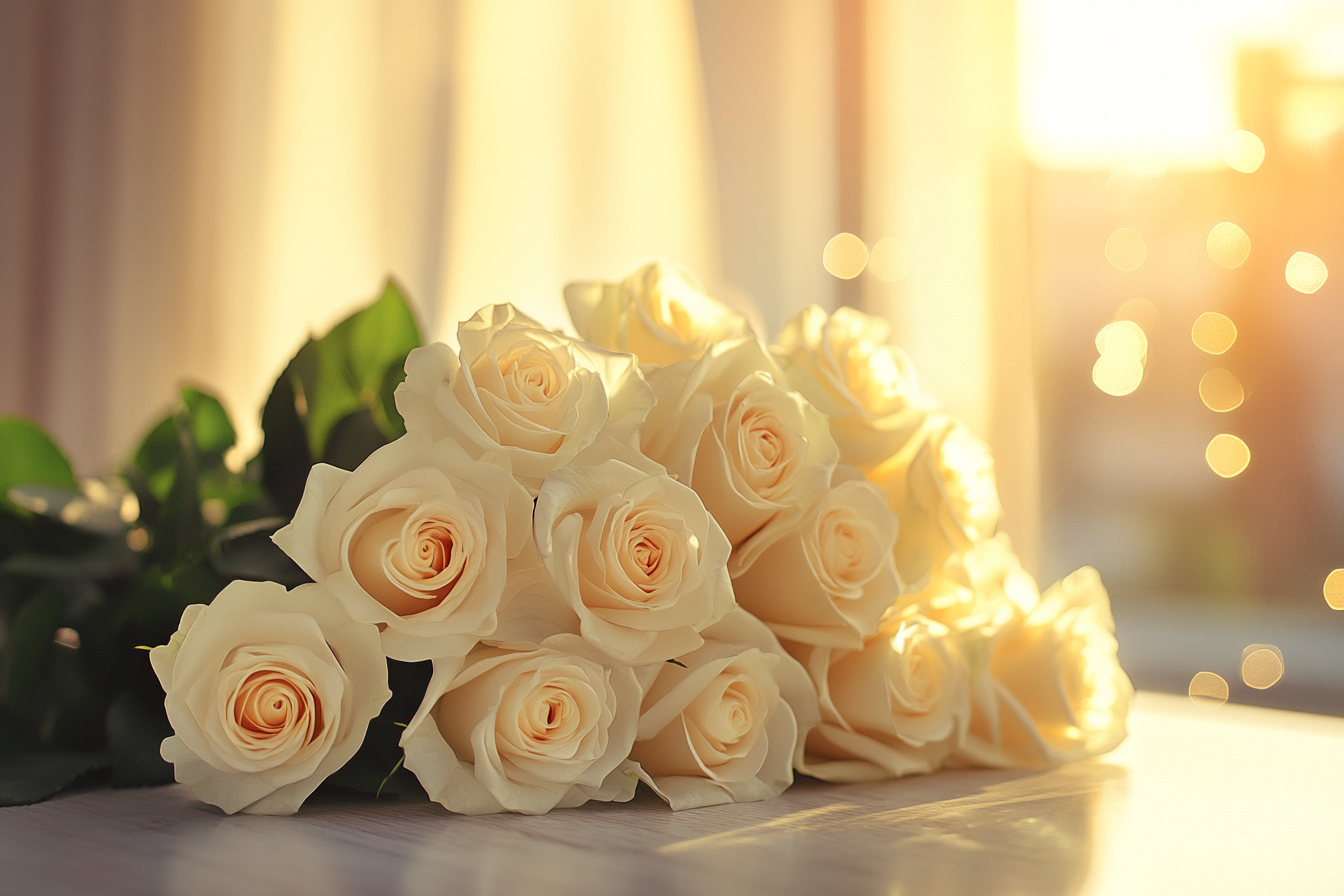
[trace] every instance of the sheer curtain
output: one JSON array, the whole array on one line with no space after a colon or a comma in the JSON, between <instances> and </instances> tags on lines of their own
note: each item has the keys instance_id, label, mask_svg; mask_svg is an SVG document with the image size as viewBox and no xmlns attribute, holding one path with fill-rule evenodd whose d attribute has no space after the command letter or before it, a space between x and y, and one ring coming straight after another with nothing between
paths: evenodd
<instances>
[{"instance_id":1,"label":"sheer curtain","mask_svg":"<svg viewBox=\"0 0 1344 896\"><path fill-rule=\"evenodd\" d=\"M570 277L618 277L650 254L680 259L770 334L804 304L846 302L891 316L929 386L997 449L1008 529L1028 560L1034 553L1036 490L1029 300L1015 136L1012 4L990 0L573 0L105 0L0 0L0 412L32 414L50 428L86 473L109 469L123 457L181 380L200 382L223 394L249 448L260 440L256 411L279 368L302 340L369 299L389 272L406 284L432 337L450 338L456 321L487 301L515 301L551 325L564 323L558 287ZM839 229L853 230L869 243L896 235L915 250L911 274L893 286L868 275L844 285L822 270L820 248Z\"/></svg>"}]
</instances>

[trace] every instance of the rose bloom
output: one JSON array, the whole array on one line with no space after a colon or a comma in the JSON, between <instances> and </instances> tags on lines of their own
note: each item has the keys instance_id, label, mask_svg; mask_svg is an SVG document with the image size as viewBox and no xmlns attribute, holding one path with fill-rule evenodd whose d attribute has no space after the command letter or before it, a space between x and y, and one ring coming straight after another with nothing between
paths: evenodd
<instances>
[{"instance_id":1,"label":"rose bloom","mask_svg":"<svg viewBox=\"0 0 1344 896\"><path fill-rule=\"evenodd\" d=\"M837 483L810 511L800 526L765 549L756 563L733 582L737 602L770 627L781 639L812 644L857 649L876 631L880 617L897 601L903 590L891 555L898 527L881 491L867 482L852 468L837 468L837 479L842 471L857 478Z\"/></svg>"},{"instance_id":2,"label":"rose bloom","mask_svg":"<svg viewBox=\"0 0 1344 896\"><path fill-rule=\"evenodd\" d=\"M533 650L516 651L482 645L465 658L436 660L434 674L421 707L402 736L406 767L413 771L431 798L455 813L473 815L507 811L540 815L556 807L575 807L589 800L626 801L633 796L637 781L633 767L625 761L636 732L641 691L633 670L606 657L576 634L555 634Z\"/></svg>"},{"instance_id":3,"label":"rose bloom","mask_svg":"<svg viewBox=\"0 0 1344 896\"><path fill-rule=\"evenodd\" d=\"M771 632L740 607L706 632L704 645L673 663L661 664L645 694L631 758L640 764L640 777L675 809L767 799L778 795L792 783L794 764L802 759L802 738L817 721L816 696L804 670L781 649Z\"/></svg>"},{"instance_id":4,"label":"rose bloom","mask_svg":"<svg viewBox=\"0 0 1344 896\"><path fill-rule=\"evenodd\" d=\"M322 463L312 467L295 519L272 537L306 573L337 597L356 621L379 624L388 657L412 662L468 651L480 637L495 631L497 609L506 583L506 561L520 553L529 536L532 503L526 491L500 463L474 461L452 440L431 441L427 436L410 434L374 452L352 473Z\"/></svg>"},{"instance_id":5,"label":"rose bloom","mask_svg":"<svg viewBox=\"0 0 1344 896\"><path fill-rule=\"evenodd\" d=\"M967 665L957 637L944 625L914 614L868 640L861 650L790 644L817 688L822 720L807 738L805 760L799 770L827 781L846 782L877 780L935 771L962 738L970 713Z\"/></svg>"},{"instance_id":6,"label":"rose bloom","mask_svg":"<svg viewBox=\"0 0 1344 896\"><path fill-rule=\"evenodd\" d=\"M555 594L578 618L582 636L617 660L637 664L666 660L698 648L703 642L698 632L719 619L733 606L733 589L725 565L731 552L729 543L694 491L660 472L653 475L614 458L593 466L571 465L549 474L539 490L534 517L535 537L539 559L555 585Z\"/></svg>"},{"instance_id":7,"label":"rose bloom","mask_svg":"<svg viewBox=\"0 0 1344 896\"><path fill-rule=\"evenodd\" d=\"M940 569L950 556L994 535L1002 512L989 448L962 424L945 414L930 415L896 455L866 472L869 479L887 494L889 505L902 523L895 549L897 567L906 583L921 584Z\"/></svg>"},{"instance_id":8,"label":"rose bloom","mask_svg":"<svg viewBox=\"0 0 1344 896\"><path fill-rule=\"evenodd\" d=\"M695 278L686 268L658 259L642 266L619 283L592 281L569 283L563 291L573 325L582 338L608 350L634 353L645 364L663 365L699 358L710 346L719 341L751 335L751 328L743 316L707 294Z\"/></svg>"},{"instance_id":9,"label":"rose bloom","mask_svg":"<svg viewBox=\"0 0 1344 896\"><path fill-rule=\"evenodd\" d=\"M974 713L966 739L959 752L963 759L979 764L1001 766L1038 766L1086 759L1114 749L1126 737L1126 718L1134 689L1116 660L1117 648L1108 596L1095 569L1086 566L1049 588L1026 613L1019 610L990 640L988 664L973 676Z\"/></svg>"},{"instance_id":10,"label":"rose bloom","mask_svg":"<svg viewBox=\"0 0 1344 896\"><path fill-rule=\"evenodd\" d=\"M542 478L603 436L633 444L654 399L633 355L613 353L544 328L509 304L486 306L458 328L460 353L441 343L415 349L407 356L405 381L395 391L396 404L409 432L456 440L476 460L488 452L503 451L515 476L534 494Z\"/></svg>"},{"instance_id":11,"label":"rose bloom","mask_svg":"<svg viewBox=\"0 0 1344 896\"><path fill-rule=\"evenodd\" d=\"M1022 567L1005 532L994 537L977 542L963 553L953 555L922 590L902 595L883 617L882 625L888 627L909 615L923 615L958 632L975 632L978 637L986 638L997 634L1013 617L1031 611L1041 598L1035 581Z\"/></svg>"},{"instance_id":12,"label":"rose bloom","mask_svg":"<svg viewBox=\"0 0 1344 896\"><path fill-rule=\"evenodd\" d=\"M892 326L885 319L868 315L845 306L830 314L815 304L803 310L786 324L773 350L791 385L831 419L831 431L840 451L840 462L865 469L891 458L914 433L936 403L919 390L911 361L902 350L888 345Z\"/></svg>"},{"instance_id":13,"label":"rose bloom","mask_svg":"<svg viewBox=\"0 0 1344 896\"><path fill-rule=\"evenodd\" d=\"M165 708L175 734L162 742L162 758L174 764L176 780L189 786L198 798L231 813L292 815L324 779L342 767L360 748L368 725L389 698L386 663L375 626L354 622L320 585L304 585L288 592L278 583L235 581L221 591L210 605L187 606L169 643L150 650L150 662L166 693Z\"/></svg>"},{"instance_id":14,"label":"rose bloom","mask_svg":"<svg viewBox=\"0 0 1344 896\"><path fill-rule=\"evenodd\" d=\"M641 450L682 482L691 484L735 548L728 567L734 578L749 568L763 550L796 525L829 485L838 454L827 420L798 393L787 388L783 374L764 348L753 338L716 343L698 362L683 362L650 372L650 380L659 401L641 431Z\"/></svg>"}]
</instances>

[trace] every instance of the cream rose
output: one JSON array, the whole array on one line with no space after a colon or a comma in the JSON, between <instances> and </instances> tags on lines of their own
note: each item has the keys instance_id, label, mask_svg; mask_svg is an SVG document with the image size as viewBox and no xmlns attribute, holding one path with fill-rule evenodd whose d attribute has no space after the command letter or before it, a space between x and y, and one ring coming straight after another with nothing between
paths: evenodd
<instances>
[{"instance_id":1,"label":"cream rose","mask_svg":"<svg viewBox=\"0 0 1344 896\"><path fill-rule=\"evenodd\" d=\"M509 558L519 555L530 534L532 503L525 489L512 479L504 459L475 461L451 439L433 442L425 435L409 434L374 452L352 473L319 463L312 468L295 519L272 537L306 573L337 597L356 621L379 624L388 657L415 662L449 654L464 655L480 637L494 631Z\"/></svg>"},{"instance_id":2,"label":"cream rose","mask_svg":"<svg viewBox=\"0 0 1344 896\"><path fill-rule=\"evenodd\" d=\"M515 476L534 493L544 475L568 462L602 435L633 444L654 399L633 355L614 353L546 329L510 305L489 305L459 327L460 354L440 343L412 350L406 361L407 378L396 390L395 399L409 432L456 440L475 459L488 452L503 451Z\"/></svg>"},{"instance_id":3,"label":"cream rose","mask_svg":"<svg viewBox=\"0 0 1344 896\"><path fill-rule=\"evenodd\" d=\"M692 274L683 267L665 261L657 260L647 263L619 283L591 281L569 283L563 291L573 325L582 338L611 351L635 353L642 363L661 365L699 358L710 346L719 341L752 335L745 317L708 295Z\"/></svg>"},{"instance_id":4,"label":"cream rose","mask_svg":"<svg viewBox=\"0 0 1344 896\"><path fill-rule=\"evenodd\" d=\"M782 371L754 338L717 343L697 362L683 362L653 371L649 378L659 401L641 431L641 450L675 477L693 487L734 546L728 569L735 578L751 566L763 550L795 526L829 486L838 453L826 419L799 394L786 387Z\"/></svg>"},{"instance_id":5,"label":"cream rose","mask_svg":"<svg viewBox=\"0 0 1344 896\"><path fill-rule=\"evenodd\" d=\"M801 526L764 550L757 561L733 582L737 602L766 624L780 639L856 650L876 631L879 619L901 596L902 588L891 554L897 533L897 520L885 504L884 494L860 478L837 483L806 516Z\"/></svg>"},{"instance_id":6,"label":"cream rose","mask_svg":"<svg viewBox=\"0 0 1344 896\"><path fill-rule=\"evenodd\" d=\"M639 763L641 778L675 809L768 799L778 795L793 782L793 765L802 758L802 738L817 720L816 696L805 673L760 622L739 607L706 632L705 645L671 663L662 664L645 695L631 758Z\"/></svg>"},{"instance_id":7,"label":"cream rose","mask_svg":"<svg viewBox=\"0 0 1344 896\"><path fill-rule=\"evenodd\" d=\"M1112 750L1125 738L1127 713L1134 689L1116 659L1117 646L1107 594L1095 570L1086 566L1051 587L1027 613L1018 612L1011 621L991 638L988 664L973 679L974 716L959 755L969 762L997 766L1037 766L1082 760Z\"/></svg>"},{"instance_id":8,"label":"cream rose","mask_svg":"<svg viewBox=\"0 0 1344 896\"><path fill-rule=\"evenodd\" d=\"M165 708L175 734L162 742L162 758L174 764L176 780L189 786L197 797L230 813L292 815L324 779L343 766L361 746L368 725L390 697L386 664L375 627L353 621L320 585L303 585L289 592L276 583L235 581L218 594L210 606L192 605L184 610L179 628L167 644L150 650L150 662L166 693Z\"/></svg>"},{"instance_id":9,"label":"cream rose","mask_svg":"<svg viewBox=\"0 0 1344 896\"><path fill-rule=\"evenodd\" d=\"M902 523L895 549L897 567L905 583L922 585L952 556L993 535L1002 512L994 476L993 461L988 446L973 435L967 427L943 413L929 416L895 456L867 471L867 477L887 494L889 505Z\"/></svg>"},{"instance_id":10,"label":"cream rose","mask_svg":"<svg viewBox=\"0 0 1344 896\"><path fill-rule=\"evenodd\" d=\"M790 646L816 684L822 720L807 739L805 759L799 770L824 780L839 782L875 780L930 772L938 768L962 738L970 713L967 666L957 638L947 627L923 617L910 616L873 637L858 651L807 645Z\"/></svg>"},{"instance_id":11,"label":"cream rose","mask_svg":"<svg viewBox=\"0 0 1344 896\"><path fill-rule=\"evenodd\" d=\"M832 434L840 449L840 462L865 469L891 458L915 432L936 403L920 391L910 359L902 350L888 345L892 326L885 320L843 306L830 315L815 304L803 310L786 324L773 350L791 385L830 418Z\"/></svg>"},{"instance_id":12,"label":"cream rose","mask_svg":"<svg viewBox=\"0 0 1344 896\"><path fill-rule=\"evenodd\" d=\"M733 606L733 590L725 565L731 552L729 543L694 491L660 472L654 474L614 459L591 466L574 464L551 473L541 485L533 519L538 559L555 586L542 600L559 600L577 619L578 631L591 643L620 661L636 664L662 661L696 649L703 642L698 632L719 619ZM517 617L525 597L515 598L510 615ZM545 611L530 608L525 615L538 616Z\"/></svg>"},{"instance_id":13,"label":"cream rose","mask_svg":"<svg viewBox=\"0 0 1344 896\"><path fill-rule=\"evenodd\" d=\"M882 626L890 627L906 616L923 615L958 632L973 633L983 638L995 635L1017 615L1030 612L1041 599L1035 580L1022 568L1006 534L1000 533L994 537L978 542L963 553L953 555L920 591L904 594L884 615Z\"/></svg>"},{"instance_id":14,"label":"cream rose","mask_svg":"<svg viewBox=\"0 0 1344 896\"><path fill-rule=\"evenodd\" d=\"M612 663L579 636L557 633L532 650L518 651L482 646L463 659L438 660L423 703L402 737L406 767L414 772L431 798L455 813L473 815L507 811L540 815L556 807L575 807L589 800L626 801L633 795L637 780L633 766L625 762L636 732L641 689L630 667Z\"/></svg>"}]
</instances>

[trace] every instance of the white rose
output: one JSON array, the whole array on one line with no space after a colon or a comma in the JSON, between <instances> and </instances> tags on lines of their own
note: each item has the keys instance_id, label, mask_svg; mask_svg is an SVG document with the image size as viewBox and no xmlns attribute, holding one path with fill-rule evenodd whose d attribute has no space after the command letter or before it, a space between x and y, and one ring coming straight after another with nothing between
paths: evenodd
<instances>
[{"instance_id":1,"label":"white rose","mask_svg":"<svg viewBox=\"0 0 1344 896\"><path fill-rule=\"evenodd\" d=\"M897 567L906 583L923 583L955 553L967 550L975 543L993 536L1002 512L994 476L992 455L987 445L975 437L964 425L944 414L929 415L919 429L895 456L867 471L867 477L887 494L889 504L900 520L901 528L895 549Z\"/></svg>"},{"instance_id":2,"label":"white rose","mask_svg":"<svg viewBox=\"0 0 1344 896\"><path fill-rule=\"evenodd\" d=\"M624 801L632 797L637 781L633 767L625 762L636 732L641 689L630 667L612 663L579 636L557 633L532 650L520 652L481 645L464 659L436 660L434 674L421 707L402 736L406 767L413 771L431 798L454 812L472 815L506 811L540 815L556 807L575 807L589 800Z\"/></svg>"},{"instance_id":3,"label":"white rose","mask_svg":"<svg viewBox=\"0 0 1344 896\"><path fill-rule=\"evenodd\" d=\"M665 660L696 649L703 642L698 632L722 617L733 605L733 589L726 568L731 546L694 491L661 473L652 474L615 459L592 466L571 465L549 474L539 492L533 521L538 558L555 586L553 594L577 616L581 635L611 656L632 665Z\"/></svg>"},{"instance_id":4,"label":"white rose","mask_svg":"<svg viewBox=\"0 0 1344 896\"><path fill-rule=\"evenodd\" d=\"M166 644L150 651L151 664L165 691L165 708L175 734L162 742L161 755L175 766L176 780L189 786L197 797L230 813L292 815L324 779L342 767L361 746L368 725L389 698L386 663L375 626L354 622L319 585L303 585L289 592L276 583L235 581L220 592L210 606L193 605L185 609L178 630Z\"/></svg>"},{"instance_id":5,"label":"white rose","mask_svg":"<svg viewBox=\"0 0 1344 896\"><path fill-rule=\"evenodd\" d=\"M784 652L767 628L744 611L737 608L706 633L705 645L674 662L662 664L646 693L631 758L640 764L640 776L674 809L767 799L779 795L793 781L793 766L802 756L802 737L817 721L816 696L804 670Z\"/></svg>"},{"instance_id":6,"label":"white rose","mask_svg":"<svg viewBox=\"0 0 1344 896\"><path fill-rule=\"evenodd\" d=\"M510 461L513 474L534 493L544 475L568 462L602 435L633 444L654 399L633 355L613 353L549 330L507 304L488 306L458 328L460 354L440 343L412 350L406 361L407 378L396 390L395 399L409 432L456 440L474 458L501 449Z\"/></svg>"},{"instance_id":7,"label":"white rose","mask_svg":"<svg viewBox=\"0 0 1344 896\"><path fill-rule=\"evenodd\" d=\"M864 640L876 632L879 619L902 594L891 551L897 535L897 520L885 504L885 495L860 478L836 484L808 514L801 526L764 550L755 564L733 582L737 602L766 624L780 639L859 650Z\"/></svg>"},{"instance_id":8,"label":"white rose","mask_svg":"<svg viewBox=\"0 0 1344 896\"><path fill-rule=\"evenodd\" d=\"M838 453L826 419L798 393L787 388L782 372L761 345L751 338L715 344L698 362L683 362L653 371L649 377L659 401L641 431L641 450L676 478L692 485L735 548L728 567L734 578L744 572L769 545L799 523L804 514L829 486Z\"/></svg>"},{"instance_id":9,"label":"white rose","mask_svg":"<svg viewBox=\"0 0 1344 896\"><path fill-rule=\"evenodd\" d=\"M966 761L998 766L1037 766L1085 759L1113 750L1126 736L1126 718L1134 689L1116 659L1117 647L1108 596L1095 570L1086 566L1050 587L1027 613L1019 611L991 640L989 663L973 679L974 716L960 754Z\"/></svg>"},{"instance_id":10,"label":"white rose","mask_svg":"<svg viewBox=\"0 0 1344 896\"><path fill-rule=\"evenodd\" d=\"M800 312L785 326L773 350L791 385L830 418L832 434L840 449L840 462L865 469L892 457L913 434L936 403L919 390L912 364L905 352L887 344L892 329L888 321L843 306L830 315L814 304Z\"/></svg>"},{"instance_id":11,"label":"white rose","mask_svg":"<svg viewBox=\"0 0 1344 896\"><path fill-rule=\"evenodd\" d=\"M808 671L817 689L822 721L807 738L803 772L828 781L847 782L883 779L930 772L938 768L961 739L970 714L967 667L957 638L947 627L919 616L910 616L869 640L860 651L797 644L790 647Z\"/></svg>"},{"instance_id":12,"label":"white rose","mask_svg":"<svg viewBox=\"0 0 1344 896\"><path fill-rule=\"evenodd\" d=\"M905 594L886 612L881 625L889 627L908 615L922 615L941 623L958 632L973 633L982 638L994 636L1017 615L1030 612L1041 599L1035 580L1022 567L1005 532L980 541L962 553L952 555L937 574L919 591Z\"/></svg>"},{"instance_id":13,"label":"white rose","mask_svg":"<svg viewBox=\"0 0 1344 896\"><path fill-rule=\"evenodd\" d=\"M691 273L679 265L657 260L647 263L619 283L591 281L569 283L563 291L573 325L582 338L609 350L634 353L642 363L661 365L699 358L709 347L718 341L752 335L745 317L708 295Z\"/></svg>"},{"instance_id":14,"label":"white rose","mask_svg":"<svg viewBox=\"0 0 1344 896\"><path fill-rule=\"evenodd\" d=\"M428 436L409 434L374 452L352 473L319 463L312 468L295 519L272 537L306 573L337 597L356 621L379 624L386 655L399 660L414 661L467 652L480 637L495 631L497 609L506 584L506 561L520 553L530 534L532 500L501 464L473 460L452 440L431 441Z\"/></svg>"}]
</instances>

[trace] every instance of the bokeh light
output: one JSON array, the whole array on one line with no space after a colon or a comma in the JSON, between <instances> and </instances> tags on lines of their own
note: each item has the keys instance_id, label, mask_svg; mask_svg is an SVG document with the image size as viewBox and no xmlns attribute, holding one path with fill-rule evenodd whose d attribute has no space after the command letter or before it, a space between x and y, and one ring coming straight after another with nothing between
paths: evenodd
<instances>
[{"instance_id":1,"label":"bokeh light","mask_svg":"<svg viewBox=\"0 0 1344 896\"><path fill-rule=\"evenodd\" d=\"M1224 145L1224 158L1228 165L1239 172L1248 174L1256 171L1263 162L1265 155L1265 147L1258 135L1246 130L1236 130L1228 137Z\"/></svg>"},{"instance_id":2,"label":"bokeh light","mask_svg":"<svg viewBox=\"0 0 1344 896\"><path fill-rule=\"evenodd\" d=\"M1126 301L1118 308L1114 317L1115 321L1126 320L1133 321L1146 333L1152 333L1156 328L1160 316L1156 305L1147 298L1137 297Z\"/></svg>"},{"instance_id":3,"label":"bokeh light","mask_svg":"<svg viewBox=\"0 0 1344 896\"><path fill-rule=\"evenodd\" d=\"M1243 472L1251 461L1249 448L1243 440L1234 435L1223 433L1215 436L1206 448L1206 460L1210 468L1219 476L1225 478L1232 478Z\"/></svg>"},{"instance_id":4,"label":"bokeh light","mask_svg":"<svg viewBox=\"0 0 1344 896\"><path fill-rule=\"evenodd\" d=\"M1238 378L1227 370L1216 368L1205 373L1199 384L1199 394L1206 407L1216 412L1228 412L1240 406L1244 399L1244 390Z\"/></svg>"},{"instance_id":5,"label":"bokeh light","mask_svg":"<svg viewBox=\"0 0 1344 896\"><path fill-rule=\"evenodd\" d=\"M1220 676L1215 673L1204 671L1196 674L1190 682L1188 692L1191 699L1196 705L1208 708L1215 708L1224 704L1228 700L1229 689L1227 682Z\"/></svg>"},{"instance_id":6,"label":"bokeh light","mask_svg":"<svg viewBox=\"0 0 1344 896\"><path fill-rule=\"evenodd\" d=\"M1251 247L1249 237L1241 227L1234 223L1225 221L1215 225L1210 231L1206 240L1206 249L1211 259L1221 266L1231 269L1239 266L1244 263L1249 255Z\"/></svg>"},{"instance_id":7,"label":"bokeh light","mask_svg":"<svg viewBox=\"0 0 1344 896\"><path fill-rule=\"evenodd\" d=\"M1118 397L1129 394L1136 390L1142 381L1144 370L1143 364L1138 357L1128 352L1111 352L1102 355L1094 365L1092 376L1094 384L1105 393Z\"/></svg>"},{"instance_id":8,"label":"bokeh light","mask_svg":"<svg viewBox=\"0 0 1344 896\"><path fill-rule=\"evenodd\" d=\"M1204 352L1217 355L1225 353L1236 342L1237 330L1231 319L1217 312L1204 312L1195 321L1191 333L1194 344Z\"/></svg>"},{"instance_id":9,"label":"bokeh light","mask_svg":"<svg viewBox=\"0 0 1344 896\"><path fill-rule=\"evenodd\" d=\"M1327 577L1323 586L1323 594L1328 605L1334 610L1344 610L1344 569L1334 569Z\"/></svg>"},{"instance_id":10,"label":"bokeh light","mask_svg":"<svg viewBox=\"0 0 1344 896\"><path fill-rule=\"evenodd\" d=\"M1268 689L1277 683L1284 675L1284 664L1282 652L1274 645L1262 644L1252 644L1243 650L1241 670L1243 681L1250 687L1260 690Z\"/></svg>"},{"instance_id":11,"label":"bokeh light","mask_svg":"<svg viewBox=\"0 0 1344 896\"><path fill-rule=\"evenodd\" d=\"M906 276L912 267L913 255L909 246L903 241L893 237L886 237L879 241L873 248L868 258L868 269L873 275L886 282L896 282Z\"/></svg>"},{"instance_id":12,"label":"bokeh light","mask_svg":"<svg viewBox=\"0 0 1344 896\"><path fill-rule=\"evenodd\" d=\"M1297 291L1306 294L1314 293L1321 288L1327 280L1328 272L1326 265L1320 258L1310 253L1299 251L1290 258L1285 269L1285 277L1288 285Z\"/></svg>"},{"instance_id":13,"label":"bokeh light","mask_svg":"<svg viewBox=\"0 0 1344 896\"><path fill-rule=\"evenodd\" d=\"M1119 228L1112 233L1106 242L1105 253L1107 260L1114 266L1123 271L1132 271L1141 266L1146 256L1146 245L1138 232L1128 228Z\"/></svg>"},{"instance_id":14,"label":"bokeh light","mask_svg":"<svg viewBox=\"0 0 1344 896\"><path fill-rule=\"evenodd\" d=\"M1136 323L1129 320L1121 320L1106 325L1099 332L1096 338L1096 345L1099 353L1104 354L1119 352L1132 354L1141 360L1146 356L1148 344L1144 330Z\"/></svg>"},{"instance_id":15,"label":"bokeh light","mask_svg":"<svg viewBox=\"0 0 1344 896\"><path fill-rule=\"evenodd\" d=\"M864 242L853 233L842 232L830 238L823 251L823 264L826 270L834 276L841 279L853 279L861 274L868 260L868 251Z\"/></svg>"}]
</instances>

